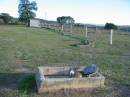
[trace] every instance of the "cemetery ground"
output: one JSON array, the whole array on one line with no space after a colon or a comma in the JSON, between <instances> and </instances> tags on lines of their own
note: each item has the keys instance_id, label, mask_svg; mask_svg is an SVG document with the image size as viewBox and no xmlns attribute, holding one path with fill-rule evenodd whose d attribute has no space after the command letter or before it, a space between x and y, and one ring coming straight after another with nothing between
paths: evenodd
<instances>
[{"instance_id":1,"label":"cemetery ground","mask_svg":"<svg viewBox=\"0 0 130 97\"><path fill-rule=\"evenodd\" d=\"M72 46L72 44L79 43L79 39L83 39L82 33L78 33L79 35L75 34L75 36L73 37L66 35L62 35L58 33L41 28L28 28L23 26L7 25L0 25L0 97L130 97L130 33L122 32L120 34L115 32L113 38L113 45L109 45L109 33L105 33L101 31L96 33L88 33L88 39L89 39L95 42L95 47L83 48ZM48 92L42 95L37 95L36 90L34 75L36 66L43 66L48 65L59 64L59 63L63 64L80 65L86 65L94 63L98 66L100 71L106 78L105 83L105 87L93 90L80 89L78 90L65 90L63 89L56 92ZM29 89L30 91L26 90Z\"/></svg>"}]
</instances>

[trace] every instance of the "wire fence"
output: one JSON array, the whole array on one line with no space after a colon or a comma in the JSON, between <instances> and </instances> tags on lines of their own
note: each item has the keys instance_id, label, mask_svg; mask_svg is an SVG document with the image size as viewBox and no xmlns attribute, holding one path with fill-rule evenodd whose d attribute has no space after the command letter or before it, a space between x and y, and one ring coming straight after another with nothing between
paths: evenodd
<instances>
[{"instance_id":1,"label":"wire fence","mask_svg":"<svg viewBox=\"0 0 130 97\"><path fill-rule=\"evenodd\" d=\"M81 38L81 39L86 38L93 40L97 39L97 38L99 39L101 38L102 40L102 37L107 38L109 41L110 34L110 30L107 30L100 26L83 25L77 24L79 25L74 24L76 25L70 25L68 24L63 26L63 30L62 31L62 26L60 24L56 23L50 24L52 23L48 24L50 23L46 23L42 25L43 28L56 32L57 32L64 35L70 35L75 36ZM130 36L130 31L125 29L117 29L119 30L114 30L113 37L113 38L117 36L119 37L123 37L126 36L126 37ZM87 31L86 29L87 26ZM86 35L87 32L87 37ZM95 39L94 38L95 36Z\"/></svg>"}]
</instances>

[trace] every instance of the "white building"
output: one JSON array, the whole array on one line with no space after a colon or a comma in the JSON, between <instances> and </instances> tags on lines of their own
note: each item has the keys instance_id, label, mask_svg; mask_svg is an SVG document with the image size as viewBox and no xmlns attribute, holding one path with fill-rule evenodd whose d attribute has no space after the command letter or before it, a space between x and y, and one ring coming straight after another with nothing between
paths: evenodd
<instances>
[{"instance_id":1,"label":"white building","mask_svg":"<svg viewBox=\"0 0 130 97\"><path fill-rule=\"evenodd\" d=\"M51 25L55 25L59 24L55 21L50 21L42 19L34 18L35 19L30 19L29 26L32 27L43 27L46 26L44 27Z\"/></svg>"},{"instance_id":2,"label":"white building","mask_svg":"<svg viewBox=\"0 0 130 97\"><path fill-rule=\"evenodd\" d=\"M30 19L30 27L41 27L43 20L41 19Z\"/></svg>"}]
</instances>

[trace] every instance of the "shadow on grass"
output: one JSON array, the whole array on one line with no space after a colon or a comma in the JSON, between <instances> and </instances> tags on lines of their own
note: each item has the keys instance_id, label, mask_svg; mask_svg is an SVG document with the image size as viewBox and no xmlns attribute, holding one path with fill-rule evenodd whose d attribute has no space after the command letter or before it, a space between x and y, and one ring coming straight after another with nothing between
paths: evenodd
<instances>
[{"instance_id":1,"label":"shadow on grass","mask_svg":"<svg viewBox=\"0 0 130 97\"><path fill-rule=\"evenodd\" d=\"M26 93L25 92L27 93L36 92L36 88L35 75L32 73L0 73L0 89L6 88L9 89L14 89L19 90L22 94L22 92Z\"/></svg>"}]
</instances>

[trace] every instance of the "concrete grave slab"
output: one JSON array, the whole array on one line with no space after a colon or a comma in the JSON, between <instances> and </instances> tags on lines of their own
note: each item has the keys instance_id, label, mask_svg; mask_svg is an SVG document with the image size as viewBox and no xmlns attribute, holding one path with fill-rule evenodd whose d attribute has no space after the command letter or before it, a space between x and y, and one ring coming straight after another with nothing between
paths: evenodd
<instances>
[{"instance_id":1,"label":"concrete grave slab","mask_svg":"<svg viewBox=\"0 0 130 97\"><path fill-rule=\"evenodd\" d=\"M99 73L98 74L97 76L91 77L90 76L86 77L78 78L70 77L69 74L69 70L72 68L76 68L74 67L69 66L59 67L61 66L55 67L57 66L53 67L46 66L44 67L37 67L36 72L36 81L38 93L44 93L48 91L52 91L60 89L70 89L91 88L103 87L104 86L105 78L104 76ZM81 70L82 71L84 67L78 67L80 71Z\"/></svg>"}]
</instances>

